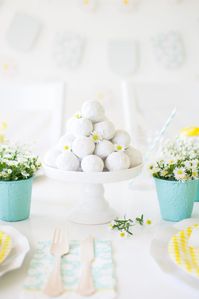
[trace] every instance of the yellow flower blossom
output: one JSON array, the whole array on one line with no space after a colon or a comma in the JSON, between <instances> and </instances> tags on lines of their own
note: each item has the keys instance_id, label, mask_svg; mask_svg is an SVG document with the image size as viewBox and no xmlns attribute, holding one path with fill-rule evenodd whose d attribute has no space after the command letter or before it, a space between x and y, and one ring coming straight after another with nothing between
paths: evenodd
<instances>
[{"instance_id":1,"label":"yellow flower blossom","mask_svg":"<svg viewBox=\"0 0 199 299\"><path fill-rule=\"evenodd\" d=\"M121 238L126 238L127 237L127 233L125 231L121 231L120 230L119 235Z\"/></svg>"},{"instance_id":2,"label":"yellow flower blossom","mask_svg":"<svg viewBox=\"0 0 199 299\"><path fill-rule=\"evenodd\" d=\"M147 219L146 222L147 225L151 225L152 223L153 222L149 219Z\"/></svg>"},{"instance_id":3,"label":"yellow flower blossom","mask_svg":"<svg viewBox=\"0 0 199 299\"><path fill-rule=\"evenodd\" d=\"M64 150L71 150L71 147L67 145L64 145Z\"/></svg>"}]
</instances>

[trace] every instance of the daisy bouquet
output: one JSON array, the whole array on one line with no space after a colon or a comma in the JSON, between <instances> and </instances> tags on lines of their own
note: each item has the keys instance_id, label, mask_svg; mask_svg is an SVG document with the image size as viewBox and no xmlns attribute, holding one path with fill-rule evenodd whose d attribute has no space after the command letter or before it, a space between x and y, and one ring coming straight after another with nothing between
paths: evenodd
<instances>
[{"instance_id":1,"label":"daisy bouquet","mask_svg":"<svg viewBox=\"0 0 199 299\"><path fill-rule=\"evenodd\" d=\"M32 177L37 170L41 167L41 163L39 162L38 157L31 153L25 146L21 146L8 144L0 144L0 180L7 181L13 181L25 179Z\"/></svg>"},{"instance_id":2,"label":"daisy bouquet","mask_svg":"<svg viewBox=\"0 0 199 299\"><path fill-rule=\"evenodd\" d=\"M153 177L166 180L186 181L188 180L199 179L199 143L198 139L180 138L178 137L173 140L169 140L163 145L161 153L161 157L154 162L149 165L149 169Z\"/></svg>"}]
</instances>

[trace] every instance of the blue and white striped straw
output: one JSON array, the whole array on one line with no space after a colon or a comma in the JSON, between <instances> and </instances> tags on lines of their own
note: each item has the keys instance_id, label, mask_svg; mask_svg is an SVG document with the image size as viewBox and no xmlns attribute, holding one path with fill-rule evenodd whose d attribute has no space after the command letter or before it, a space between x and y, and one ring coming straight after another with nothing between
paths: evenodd
<instances>
[{"instance_id":1,"label":"blue and white striped straw","mask_svg":"<svg viewBox=\"0 0 199 299\"><path fill-rule=\"evenodd\" d=\"M149 149L144 157L144 162L148 162L146 161L148 160L151 153L159 143L161 139L166 132L171 123L174 118L176 114L177 109L175 108L177 107L175 107L170 114L168 118L162 128L159 132L157 136L154 139L152 143L149 148Z\"/></svg>"}]
</instances>

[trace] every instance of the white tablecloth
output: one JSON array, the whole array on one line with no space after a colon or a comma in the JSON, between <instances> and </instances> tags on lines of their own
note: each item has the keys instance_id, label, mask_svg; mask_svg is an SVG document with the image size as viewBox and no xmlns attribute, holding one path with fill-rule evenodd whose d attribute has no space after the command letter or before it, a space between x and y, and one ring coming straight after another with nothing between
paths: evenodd
<instances>
[{"instance_id":1,"label":"white tablecloth","mask_svg":"<svg viewBox=\"0 0 199 299\"><path fill-rule=\"evenodd\" d=\"M81 191L81 186L67 185L66 183L58 182L45 178L40 178L34 183L32 201L31 219L24 221L10 224L27 236L31 245L31 249L21 269L11 272L0 278L0 299L16 299L20 298L20 294L30 261L37 243L40 240L51 239L53 227L68 225L70 234L70 239L81 239L92 233L96 238L106 239L112 239L115 265L115 271L117 282L117 287L118 299L143 299L145 298L174 299L178 298L183 299L191 298L190 299L198 298L198 291L168 275L162 272L150 254L150 243L154 236L156 229L166 224L160 220L159 210L155 190L140 190L133 191L128 188L128 182L123 183L111 184L106 186L106 195L111 205L123 215L135 217L143 213L146 218L151 218L153 223L150 227L140 228L134 228L135 235L130 239L121 239L107 228L107 225L100 225L92 226L67 223L66 218L66 213L76 202ZM193 216L199 218L199 205L195 204Z\"/></svg>"}]
</instances>

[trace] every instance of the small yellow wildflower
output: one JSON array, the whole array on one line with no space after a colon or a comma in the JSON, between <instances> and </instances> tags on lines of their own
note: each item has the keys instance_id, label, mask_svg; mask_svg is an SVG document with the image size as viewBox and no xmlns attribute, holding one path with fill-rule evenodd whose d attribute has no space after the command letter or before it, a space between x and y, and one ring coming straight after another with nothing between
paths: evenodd
<instances>
[{"instance_id":1,"label":"small yellow wildflower","mask_svg":"<svg viewBox=\"0 0 199 299\"><path fill-rule=\"evenodd\" d=\"M146 222L147 225L151 225L152 223L153 222L149 219L147 219Z\"/></svg>"},{"instance_id":2,"label":"small yellow wildflower","mask_svg":"<svg viewBox=\"0 0 199 299\"><path fill-rule=\"evenodd\" d=\"M64 150L70 150L71 149L70 146L66 145L64 146Z\"/></svg>"},{"instance_id":3,"label":"small yellow wildflower","mask_svg":"<svg viewBox=\"0 0 199 299\"><path fill-rule=\"evenodd\" d=\"M121 238L126 238L127 237L127 233L125 231L121 231L120 230L119 235Z\"/></svg>"}]
</instances>

